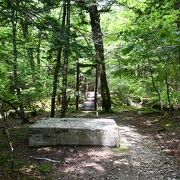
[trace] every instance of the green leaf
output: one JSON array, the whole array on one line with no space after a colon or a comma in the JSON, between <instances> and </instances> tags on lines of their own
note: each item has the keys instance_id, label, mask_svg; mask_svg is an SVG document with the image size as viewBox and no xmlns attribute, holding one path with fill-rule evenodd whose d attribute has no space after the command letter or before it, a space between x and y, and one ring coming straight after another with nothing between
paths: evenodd
<instances>
[{"instance_id":1,"label":"green leaf","mask_svg":"<svg viewBox=\"0 0 180 180\"><path fill-rule=\"evenodd\" d=\"M126 55L130 53L134 48L134 47L135 46L131 45L122 50L123 55Z\"/></svg>"}]
</instances>

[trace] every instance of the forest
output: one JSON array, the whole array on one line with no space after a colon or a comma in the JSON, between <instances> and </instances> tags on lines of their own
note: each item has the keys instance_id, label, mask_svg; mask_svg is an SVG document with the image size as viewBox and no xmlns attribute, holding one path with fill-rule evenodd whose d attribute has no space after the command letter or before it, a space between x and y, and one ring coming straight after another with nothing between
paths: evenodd
<instances>
[{"instance_id":1,"label":"forest","mask_svg":"<svg viewBox=\"0 0 180 180\"><path fill-rule=\"evenodd\" d=\"M0 124L1 136L0 145L2 149L0 157L0 170L8 167L9 162L11 162L11 171L0 174L0 178L13 179L12 174L14 159L7 154L12 155L12 144L20 143L23 149L23 142L27 141L27 130L28 126L43 117L60 118L82 115L89 117L98 115L104 117L111 116L116 119L122 117L130 121L132 113L135 119L132 123L144 131L147 127L141 127L142 123L138 121L137 115L142 117L144 123L148 124L151 118L155 124L150 129L159 133L166 133L157 140L164 140L168 137L172 145L170 153L173 153L174 157L178 156L180 105L180 19L180 0L60 0L0 0ZM31 174L35 178L44 179L49 172L49 164L33 165L38 168L41 175ZM83 104L89 92L93 92L93 110L83 112ZM20 175L19 171L13 178L26 179L24 175ZM54 174L48 179L58 179ZM63 147L62 152L67 151L68 147ZM11 152L3 154L9 148ZM79 150L71 149L73 153ZM20 127L16 133L16 126ZM77 179L73 175L70 179ZM66 176L61 173L62 179ZM84 152L89 150L79 149ZM27 154L27 146L24 154ZM88 179L83 176L81 179ZM126 179L124 175L121 179ZM29 170L33 168L28 166Z\"/></svg>"}]
</instances>

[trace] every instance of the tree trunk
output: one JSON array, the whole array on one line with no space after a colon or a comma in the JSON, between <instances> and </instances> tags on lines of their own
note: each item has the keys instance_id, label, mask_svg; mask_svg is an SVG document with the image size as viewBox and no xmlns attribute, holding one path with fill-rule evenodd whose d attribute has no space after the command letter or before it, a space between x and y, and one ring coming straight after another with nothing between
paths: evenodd
<instances>
[{"instance_id":1,"label":"tree trunk","mask_svg":"<svg viewBox=\"0 0 180 180\"><path fill-rule=\"evenodd\" d=\"M172 110L173 110L171 103L170 96L170 90L168 80L168 74L166 69L165 76L166 89L167 99L170 112Z\"/></svg>"},{"instance_id":2,"label":"tree trunk","mask_svg":"<svg viewBox=\"0 0 180 180\"><path fill-rule=\"evenodd\" d=\"M66 44L64 48L64 55L63 72L62 89L62 97L61 114L61 118L65 117L65 116L67 109L68 105L67 92L67 80L68 70L68 66L69 50L69 43L70 27L70 0L67 0L67 11L66 24L67 40Z\"/></svg>"},{"instance_id":3,"label":"tree trunk","mask_svg":"<svg viewBox=\"0 0 180 180\"><path fill-rule=\"evenodd\" d=\"M33 54L33 49L34 48L30 47L29 42L30 42L29 35L28 18L25 12L23 15L24 16L24 20L21 21L21 25L23 33L23 34L25 41L27 47L26 48L27 54L29 61L29 63L32 71L33 70L35 69L35 66Z\"/></svg>"},{"instance_id":4,"label":"tree trunk","mask_svg":"<svg viewBox=\"0 0 180 180\"><path fill-rule=\"evenodd\" d=\"M55 68L54 73L53 88L51 100L51 117L54 117L55 115L55 106L56 98L57 90L58 80L59 72L61 65L61 61L62 45L58 50L58 52L56 60ZM63 31L65 26L66 10L66 5L64 0L63 5L63 12L62 23L61 34Z\"/></svg>"},{"instance_id":5,"label":"tree trunk","mask_svg":"<svg viewBox=\"0 0 180 180\"><path fill-rule=\"evenodd\" d=\"M111 109L111 101L109 89L106 76L106 71L104 53L103 40L100 23L100 16L97 8L96 1L97 0L92 0L93 4L93 5L90 6L88 10L89 10L90 17L91 23L92 32L93 36L93 40L96 52L97 58L97 62L100 66L100 83L101 89L102 105L102 109L107 112L109 112Z\"/></svg>"},{"instance_id":6,"label":"tree trunk","mask_svg":"<svg viewBox=\"0 0 180 180\"><path fill-rule=\"evenodd\" d=\"M179 10L180 6L180 1L179 0L175 0L174 8L177 10ZM180 13L179 13L176 21L178 29L180 30Z\"/></svg>"},{"instance_id":7,"label":"tree trunk","mask_svg":"<svg viewBox=\"0 0 180 180\"><path fill-rule=\"evenodd\" d=\"M177 16L177 21L176 19L177 27L178 29L176 30L180 31L180 12ZM180 1L179 0L175 0L174 8L177 10L179 10L180 6ZM180 45L178 45L178 51L179 49L178 53L178 57L179 63L180 65ZM178 33L178 38L180 36Z\"/></svg>"},{"instance_id":8,"label":"tree trunk","mask_svg":"<svg viewBox=\"0 0 180 180\"><path fill-rule=\"evenodd\" d=\"M14 83L18 99L18 102L20 110L21 116L24 117L25 117L24 110L24 108L22 96L19 84L19 79L17 71L18 71L17 58L17 53L18 55L17 48L17 42L16 38L17 36L17 32L16 23L17 25L16 18L16 12L12 10L12 17L11 21L12 25L12 36L13 52L13 67ZM27 123L28 121L24 118L24 119L22 123Z\"/></svg>"},{"instance_id":9,"label":"tree trunk","mask_svg":"<svg viewBox=\"0 0 180 180\"><path fill-rule=\"evenodd\" d=\"M40 56L41 50L40 52L41 42L41 31L39 31L38 34L38 38L37 51L37 63L40 68Z\"/></svg>"},{"instance_id":10,"label":"tree trunk","mask_svg":"<svg viewBox=\"0 0 180 180\"><path fill-rule=\"evenodd\" d=\"M160 105L161 111L163 111L163 104L160 92L157 86L156 86L153 74L152 68L150 63L150 59L149 61L150 73L153 87L156 92L157 92L158 98Z\"/></svg>"}]
</instances>

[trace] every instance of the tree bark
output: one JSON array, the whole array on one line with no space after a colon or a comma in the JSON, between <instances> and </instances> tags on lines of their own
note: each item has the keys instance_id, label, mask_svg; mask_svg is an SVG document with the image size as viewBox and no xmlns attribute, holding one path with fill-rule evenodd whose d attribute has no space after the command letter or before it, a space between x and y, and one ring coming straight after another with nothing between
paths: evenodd
<instances>
[{"instance_id":1,"label":"tree bark","mask_svg":"<svg viewBox=\"0 0 180 180\"><path fill-rule=\"evenodd\" d=\"M70 0L67 0L67 11L66 24L67 40L66 44L64 48L64 56L63 71L62 88L62 97L61 114L61 118L65 117L65 116L67 109L68 105L67 90L67 80L68 70L68 66L69 50L69 44L70 28Z\"/></svg>"},{"instance_id":2,"label":"tree bark","mask_svg":"<svg viewBox=\"0 0 180 180\"><path fill-rule=\"evenodd\" d=\"M179 10L180 6L180 1L179 0L175 0L174 8L177 10ZM180 13L179 13L176 21L178 29L180 30Z\"/></svg>"},{"instance_id":3,"label":"tree bark","mask_svg":"<svg viewBox=\"0 0 180 180\"><path fill-rule=\"evenodd\" d=\"M101 30L100 21L100 16L97 7L96 0L92 0L92 4L93 3L89 8L88 10L90 15L90 20L92 31L94 45L96 52L97 58L97 62L100 66L100 81L101 91L102 105L102 109L107 112L109 112L111 109L111 101L109 89L107 80L106 75L106 71L104 54L103 37Z\"/></svg>"},{"instance_id":4,"label":"tree bark","mask_svg":"<svg viewBox=\"0 0 180 180\"><path fill-rule=\"evenodd\" d=\"M160 105L161 111L163 111L163 104L160 92L157 86L156 86L153 74L153 71L151 66L150 59L149 61L148 64L149 62L150 71L151 79L154 90L157 92L158 98Z\"/></svg>"},{"instance_id":5,"label":"tree bark","mask_svg":"<svg viewBox=\"0 0 180 180\"><path fill-rule=\"evenodd\" d=\"M23 14L24 20L21 21L21 25L23 33L24 39L25 39L25 43L27 47L26 46L27 56L29 60L29 63L32 71L33 70L35 69L35 64L33 54L33 49L34 48L30 47L29 42L30 42L29 35L28 18L26 13Z\"/></svg>"},{"instance_id":6,"label":"tree bark","mask_svg":"<svg viewBox=\"0 0 180 180\"><path fill-rule=\"evenodd\" d=\"M177 21L176 19L177 26L177 30L180 31L180 12L177 16ZM179 10L180 6L180 1L179 0L175 0L174 8L177 10ZM178 45L178 51L179 49L178 54L178 59L180 65L180 45ZM180 36L179 34L178 37Z\"/></svg>"},{"instance_id":7,"label":"tree bark","mask_svg":"<svg viewBox=\"0 0 180 180\"><path fill-rule=\"evenodd\" d=\"M18 55L17 48L17 38L16 40L17 34L17 26L16 28L17 22L16 22L17 20L16 13L13 9L12 12L12 16L11 20L12 28L12 36L13 52L13 67L14 83L18 99L19 109L20 107L20 112L22 117L25 117L24 110L24 106L21 92L19 83L19 79L17 71L18 71L17 58L17 53ZM28 121L24 118L22 123L27 123Z\"/></svg>"},{"instance_id":8,"label":"tree bark","mask_svg":"<svg viewBox=\"0 0 180 180\"><path fill-rule=\"evenodd\" d=\"M56 61L54 73L53 86L53 88L51 100L51 115L49 116L54 117L55 115L55 108L56 96L57 92L58 80L59 72L61 65L61 59L62 49L62 45L58 50ZM65 26L66 10L66 4L64 0L63 5L63 10L62 25L61 32L62 34Z\"/></svg>"},{"instance_id":9,"label":"tree bark","mask_svg":"<svg viewBox=\"0 0 180 180\"><path fill-rule=\"evenodd\" d=\"M22 115L17 109L11 102L4 99L0 97L0 101L2 101L2 103L8 104L11 108L15 110L15 111L22 120L29 123L28 119L23 116Z\"/></svg>"},{"instance_id":10,"label":"tree bark","mask_svg":"<svg viewBox=\"0 0 180 180\"><path fill-rule=\"evenodd\" d=\"M40 59L41 49L40 51L41 43L41 31L39 30L38 34L38 38L37 51L37 63L40 68Z\"/></svg>"},{"instance_id":11,"label":"tree bark","mask_svg":"<svg viewBox=\"0 0 180 180\"><path fill-rule=\"evenodd\" d=\"M170 89L168 79L168 73L166 68L165 76L166 90L167 98L169 109L169 111L173 110L171 103L170 94Z\"/></svg>"}]
</instances>

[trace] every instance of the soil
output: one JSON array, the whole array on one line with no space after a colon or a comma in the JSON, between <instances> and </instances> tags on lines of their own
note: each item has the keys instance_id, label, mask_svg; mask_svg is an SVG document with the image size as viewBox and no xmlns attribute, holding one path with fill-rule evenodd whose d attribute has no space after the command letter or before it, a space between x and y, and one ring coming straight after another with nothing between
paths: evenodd
<instances>
[{"instance_id":1,"label":"soil","mask_svg":"<svg viewBox=\"0 0 180 180\"><path fill-rule=\"evenodd\" d=\"M107 114L100 114L99 117L109 118L113 118L120 128L120 147L116 147L112 148L108 147L78 146L67 146L49 147L29 148L28 145L28 125L21 125L20 120L8 120L9 130L12 140L14 148L14 172L11 174L11 164L9 156L10 152L6 135L2 130L0 134L0 179L5 180L17 179L18 180L34 179L65 180L143 180L176 180L180 179L180 145L180 112L174 112L174 115L161 117L161 115L157 113L152 113L129 111L124 111L122 112ZM80 114L76 113L68 114L68 117L95 117L95 114L91 113ZM31 121L35 121L43 117L45 114L31 118ZM51 162L51 160L58 161L56 162Z\"/></svg>"}]
</instances>

